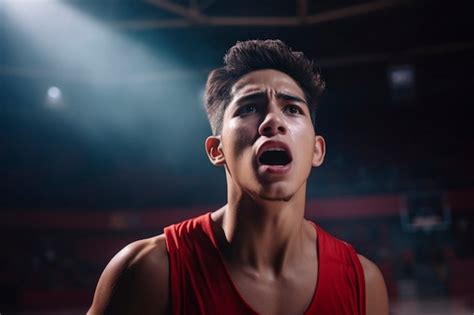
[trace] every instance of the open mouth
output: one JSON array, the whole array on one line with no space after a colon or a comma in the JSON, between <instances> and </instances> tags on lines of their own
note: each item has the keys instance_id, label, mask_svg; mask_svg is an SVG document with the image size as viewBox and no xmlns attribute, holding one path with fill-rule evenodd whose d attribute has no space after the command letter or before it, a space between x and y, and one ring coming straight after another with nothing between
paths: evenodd
<instances>
[{"instance_id":1,"label":"open mouth","mask_svg":"<svg viewBox=\"0 0 474 315\"><path fill-rule=\"evenodd\" d=\"M291 156L284 150L280 148L276 148L272 149L269 149L265 151L260 155L259 159L259 163L265 165L280 166L284 166L288 164L292 161Z\"/></svg>"}]
</instances>

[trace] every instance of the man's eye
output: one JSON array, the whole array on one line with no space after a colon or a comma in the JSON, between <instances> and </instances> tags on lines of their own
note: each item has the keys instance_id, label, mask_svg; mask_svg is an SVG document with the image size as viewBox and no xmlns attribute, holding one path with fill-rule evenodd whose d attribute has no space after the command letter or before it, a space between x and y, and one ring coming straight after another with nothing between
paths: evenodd
<instances>
[{"instance_id":1,"label":"man's eye","mask_svg":"<svg viewBox=\"0 0 474 315\"><path fill-rule=\"evenodd\" d=\"M288 105L284 107L284 112L287 113L294 115L299 114L303 114L303 112L298 106L294 105Z\"/></svg>"},{"instance_id":2,"label":"man's eye","mask_svg":"<svg viewBox=\"0 0 474 315\"><path fill-rule=\"evenodd\" d=\"M255 113L257 110L256 106L252 104L247 105L241 106L239 110L238 109L238 114L240 115L244 115L248 114Z\"/></svg>"}]
</instances>

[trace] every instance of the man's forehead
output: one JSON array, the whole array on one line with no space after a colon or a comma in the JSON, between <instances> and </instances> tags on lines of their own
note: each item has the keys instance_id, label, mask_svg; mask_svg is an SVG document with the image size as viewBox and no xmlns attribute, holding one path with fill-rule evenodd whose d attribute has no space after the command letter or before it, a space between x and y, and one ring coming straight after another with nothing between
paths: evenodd
<instances>
[{"instance_id":1,"label":"man's forehead","mask_svg":"<svg viewBox=\"0 0 474 315\"><path fill-rule=\"evenodd\" d=\"M277 92L292 94L296 94L298 96L304 97L304 93L295 80L286 74L277 70L269 69L264 69L251 72L241 77L233 86L231 90L231 96L234 97L238 95L243 95L255 92L263 92L269 90L273 90Z\"/></svg>"}]
</instances>

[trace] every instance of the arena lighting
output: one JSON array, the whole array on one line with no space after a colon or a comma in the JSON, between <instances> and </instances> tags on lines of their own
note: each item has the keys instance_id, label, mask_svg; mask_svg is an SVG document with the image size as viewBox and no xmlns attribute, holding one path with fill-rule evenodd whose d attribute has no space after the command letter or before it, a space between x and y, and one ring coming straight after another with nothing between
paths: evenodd
<instances>
[{"instance_id":1,"label":"arena lighting","mask_svg":"<svg viewBox=\"0 0 474 315\"><path fill-rule=\"evenodd\" d=\"M48 97L53 100L57 100L61 98L62 94L61 90L57 87L55 86L53 86L49 88L47 92Z\"/></svg>"},{"instance_id":2,"label":"arena lighting","mask_svg":"<svg viewBox=\"0 0 474 315\"><path fill-rule=\"evenodd\" d=\"M402 65L404 66L399 66L393 67L389 70L389 74L390 84L391 88L401 88L412 87L414 84L415 80L415 76L413 67L409 65Z\"/></svg>"},{"instance_id":3,"label":"arena lighting","mask_svg":"<svg viewBox=\"0 0 474 315\"><path fill-rule=\"evenodd\" d=\"M9 31L13 31L22 42L18 49L32 49L47 65L47 73L58 73L62 76L95 83L111 84L121 79L125 76L142 75L144 71L150 73L150 69L159 69L164 65L168 66L174 63L174 60L153 54L142 44L122 34L119 30L101 22L73 7L74 2L69 3L57 0L29 1L15 1L2 1L6 15L6 23Z\"/></svg>"},{"instance_id":4,"label":"arena lighting","mask_svg":"<svg viewBox=\"0 0 474 315\"><path fill-rule=\"evenodd\" d=\"M45 103L47 107L54 109L59 109L57 108L63 107L64 103L63 104L62 90L55 86L52 86L48 88L46 95L46 99Z\"/></svg>"},{"instance_id":5,"label":"arena lighting","mask_svg":"<svg viewBox=\"0 0 474 315\"><path fill-rule=\"evenodd\" d=\"M4 1L0 0L5 19L0 22L6 28L9 40L5 48L10 50L9 61L20 67L20 74L32 67L33 72L44 74L39 81L53 79L56 85L67 92L67 107L59 105L58 99L59 95L55 89L46 94L46 107L63 108L63 117L71 128L77 128L80 134L94 142L100 150L106 150L106 146L98 143L104 139L122 139L141 146L144 150L149 149L154 157L159 156L161 147L156 143L174 144L182 132L184 124L187 128L202 118L193 113L201 111L198 98L182 92L195 88L189 70L182 71L183 66L171 49L171 45L156 33L152 47L148 46L132 34L126 33L75 7L80 2L47 0L39 1ZM160 131L167 130L166 136L156 131ZM178 123L176 117L182 117ZM180 81L179 86L173 82ZM193 103L188 107L182 105Z\"/></svg>"},{"instance_id":6,"label":"arena lighting","mask_svg":"<svg viewBox=\"0 0 474 315\"><path fill-rule=\"evenodd\" d=\"M415 98L416 86L416 82L415 69L412 65L407 64L403 65L399 65L390 67L387 72L390 91L390 96L392 104L409 104L413 102Z\"/></svg>"}]
</instances>

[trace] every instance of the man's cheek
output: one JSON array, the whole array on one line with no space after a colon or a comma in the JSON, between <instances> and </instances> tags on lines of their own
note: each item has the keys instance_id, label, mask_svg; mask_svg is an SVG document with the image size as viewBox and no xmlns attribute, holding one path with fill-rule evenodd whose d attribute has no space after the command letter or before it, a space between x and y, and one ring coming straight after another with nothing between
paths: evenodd
<instances>
[{"instance_id":1,"label":"man's cheek","mask_svg":"<svg viewBox=\"0 0 474 315\"><path fill-rule=\"evenodd\" d=\"M237 128L231 131L233 136L229 138L231 143L232 149L237 157L240 157L246 150L250 150L252 148L253 142L254 137L251 132L245 128Z\"/></svg>"}]
</instances>

